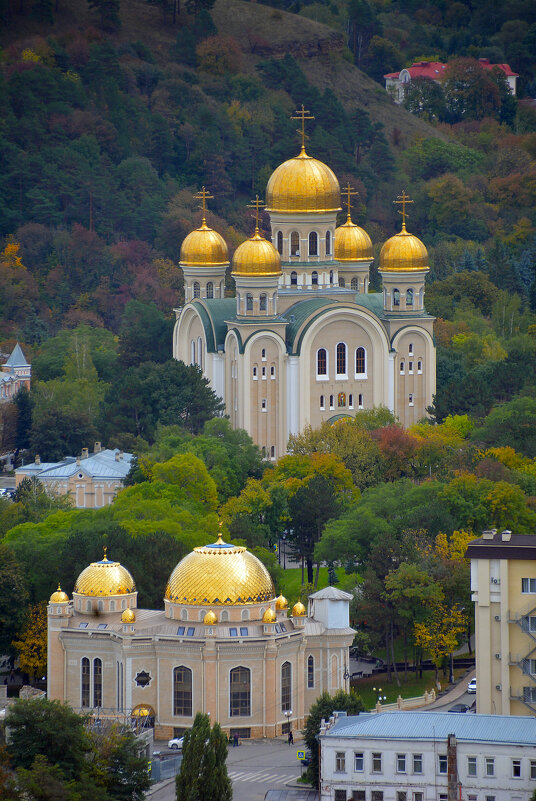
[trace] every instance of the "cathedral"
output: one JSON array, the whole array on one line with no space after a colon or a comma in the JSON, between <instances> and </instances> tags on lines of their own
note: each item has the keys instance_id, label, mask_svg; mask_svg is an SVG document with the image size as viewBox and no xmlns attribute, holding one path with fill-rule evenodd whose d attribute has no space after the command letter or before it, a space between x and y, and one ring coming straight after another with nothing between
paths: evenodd
<instances>
[{"instance_id":1,"label":"cathedral","mask_svg":"<svg viewBox=\"0 0 536 801\"><path fill-rule=\"evenodd\" d=\"M301 432L308 423L315 429L323 422L357 414L359 410L381 405L388 407L406 428L424 417L434 397L436 361L432 318L424 308L425 277L429 269L427 250L422 241L406 230L406 205L409 199L404 191L398 200L402 207L402 227L381 247L378 268L383 284L382 293L369 292L369 272L374 253L369 234L351 220L351 187L346 188L348 212L346 222L337 228L336 217L341 208L341 189L331 168L306 153L304 126L308 111L300 110L302 151L276 168L266 187L266 209L270 216L271 240L266 239L259 230L257 201L257 223L253 235L237 247L231 262L237 297L224 297L225 277L229 264L228 247L220 234L207 225L204 208L208 194L202 189L203 223L183 240L180 258L185 288L185 306L175 310L173 357L198 366L216 394L223 399L232 426L246 429L267 458L276 459L286 452L289 435Z\"/></svg>"},{"instance_id":2,"label":"cathedral","mask_svg":"<svg viewBox=\"0 0 536 801\"><path fill-rule=\"evenodd\" d=\"M244 547L225 543L220 536L215 543L196 548L179 562L171 574L164 592L164 611L137 608L136 582L126 567L106 557L85 567L75 583L71 599L60 587L51 595L48 606L48 697L69 703L72 708L101 720L144 721L154 728L156 738L180 736L192 725L197 712L205 712L232 737L274 737L303 727L310 707L323 691L349 690L348 650L355 633L349 625L350 594L329 586L308 597L308 609L299 601L289 611L285 597L276 594L270 575L260 560Z\"/></svg>"}]
</instances>

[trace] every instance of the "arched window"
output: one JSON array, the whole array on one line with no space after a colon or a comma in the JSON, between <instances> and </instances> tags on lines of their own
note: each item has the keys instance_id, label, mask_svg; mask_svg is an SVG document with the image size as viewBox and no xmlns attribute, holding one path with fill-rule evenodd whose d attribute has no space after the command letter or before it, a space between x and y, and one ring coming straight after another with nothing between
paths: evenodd
<instances>
[{"instance_id":1,"label":"arched window","mask_svg":"<svg viewBox=\"0 0 536 801\"><path fill-rule=\"evenodd\" d=\"M400 362L400 374L404 374L405 372L405 362L406 361L402 360Z\"/></svg>"},{"instance_id":2,"label":"arched window","mask_svg":"<svg viewBox=\"0 0 536 801\"><path fill-rule=\"evenodd\" d=\"M314 683L314 656L310 655L307 661L307 688L314 688L315 684Z\"/></svg>"},{"instance_id":3,"label":"arched window","mask_svg":"<svg viewBox=\"0 0 536 801\"><path fill-rule=\"evenodd\" d=\"M413 306L414 296L414 292L411 288L406 291L406 306Z\"/></svg>"},{"instance_id":4,"label":"arched window","mask_svg":"<svg viewBox=\"0 0 536 801\"><path fill-rule=\"evenodd\" d=\"M115 612L115 600L111 600L110 603L110 612Z\"/></svg>"},{"instance_id":5,"label":"arched window","mask_svg":"<svg viewBox=\"0 0 536 801\"><path fill-rule=\"evenodd\" d=\"M197 345L198 349L198 364L201 369L203 368L203 345L202 338L198 337Z\"/></svg>"},{"instance_id":6,"label":"arched window","mask_svg":"<svg viewBox=\"0 0 536 801\"><path fill-rule=\"evenodd\" d=\"M249 311L253 311L253 296L250 292L246 296L246 310Z\"/></svg>"},{"instance_id":7,"label":"arched window","mask_svg":"<svg viewBox=\"0 0 536 801\"><path fill-rule=\"evenodd\" d=\"M317 233L313 231L309 235L309 256L318 256L318 237Z\"/></svg>"},{"instance_id":8,"label":"arched window","mask_svg":"<svg viewBox=\"0 0 536 801\"><path fill-rule=\"evenodd\" d=\"M327 356L327 352L325 348L320 348L317 352L317 376L328 376Z\"/></svg>"},{"instance_id":9,"label":"arched window","mask_svg":"<svg viewBox=\"0 0 536 801\"><path fill-rule=\"evenodd\" d=\"M338 394L338 408L342 408L346 406L346 394L342 392Z\"/></svg>"},{"instance_id":10,"label":"arched window","mask_svg":"<svg viewBox=\"0 0 536 801\"><path fill-rule=\"evenodd\" d=\"M193 366L196 362L196 353L195 340L191 340L191 363Z\"/></svg>"},{"instance_id":11,"label":"arched window","mask_svg":"<svg viewBox=\"0 0 536 801\"><path fill-rule=\"evenodd\" d=\"M181 608L181 620L186 621L188 620L188 613L187 609L183 608L182 610Z\"/></svg>"},{"instance_id":12,"label":"arched window","mask_svg":"<svg viewBox=\"0 0 536 801\"><path fill-rule=\"evenodd\" d=\"M251 673L249 669L244 667L235 667L230 672L230 689L229 693L230 711L230 717L241 716L250 716L251 712Z\"/></svg>"},{"instance_id":13,"label":"arched window","mask_svg":"<svg viewBox=\"0 0 536 801\"><path fill-rule=\"evenodd\" d=\"M104 603L102 600L98 600L97 605L97 607L99 612L103 612L104 610Z\"/></svg>"},{"instance_id":14,"label":"arched window","mask_svg":"<svg viewBox=\"0 0 536 801\"><path fill-rule=\"evenodd\" d=\"M298 232L295 231L291 233L290 240L290 256L300 256L300 245L299 236Z\"/></svg>"},{"instance_id":15,"label":"arched window","mask_svg":"<svg viewBox=\"0 0 536 801\"><path fill-rule=\"evenodd\" d=\"M325 399L324 395L320 395L320 410L324 410L325 408Z\"/></svg>"},{"instance_id":16,"label":"arched window","mask_svg":"<svg viewBox=\"0 0 536 801\"><path fill-rule=\"evenodd\" d=\"M393 291L393 306L395 307L399 307L400 305L400 292L396 287Z\"/></svg>"},{"instance_id":17,"label":"arched window","mask_svg":"<svg viewBox=\"0 0 536 801\"><path fill-rule=\"evenodd\" d=\"M336 345L336 370L337 376L343 376L347 374L347 364L346 351L347 353L346 343L341 342Z\"/></svg>"},{"instance_id":18,"label":"arched window","mask_svg":"<svg viewBox=\"0 0 536 801\"><path fill-rule=\"evenodd\" d=\"M345 288L345 280L343 276L339 276L339 287L344 288Z\"/></svg>"},{"instance_id":19,"label":"arched window","mask_svg":"<svg viewBox=\"0 0 536 801\"><path fill-rule=\"evenodd\" d=\"M366 355L365 348L361 347L356 348L355 361L355 371L356 375L366 374Z\"/></svg>"},{"instance_id":20,"label":"arched window","mask_svg":"<svg viewBox=\"0 0 536 801\"><path fill-rule=\"evenodd\" d=\"M81 661L81 707L90 707L90 662L88 658L84 657Z\"/></svg>"},{"instance_id":21,"label":"arched window","mask_svg":"<svg viewBox=\"0 0 536 801\"><path fill-rule=\"evenodd\" d=\"M243 609L241 613L241 620L244 621L249 621L250 618L249 611L248 609Z\"/></svg>"},{"instance_id":22,"label":"arched window","mask_svg":"<svg viewBox=\"0 0 536 801\"><path fill-rule=\"evenodd\" d=\"M296 286L297 284L297 273L296 271L292 271L290 275L290 282L291 286Z\"/></svg>"},{"instance_id":23,"label":"arched window","mask_svg":"<svg viewBox=\"0 0 536 801\"><path fill-rule=\"evenodd\" d=\"M192 716L192 670L184 666L180 666L173 669L173 715L178 716Z\"/></svg>"},{"instance_id":24,"label":"arched window","mask_svg":"<svg viewBox=\"0 0 536 801\"><path fill-rule=\"evenodd\" d=\"M126 609L126 599L123 599L121 602L121 608L122 610Z\"/></svg>"},{"instance_id":25,"label":"arched window","mask_svg":"<svg viewBox=\"0 0 536 801\"><path fill-rule=\"evenodd\" d=\"M259 307L260 311L266 311L267 309L267 297L264 293L260 295L259 303Z\"/></svg>"},{"instance_id":26,"label":"arched window","mask_svg":"<svg viewBox=\"0 0 536 801\"><path fill-rule=\"evenodd\" d=\"M329 397L329 406L330 410L333 410L334 408L334 397L335 396L331 395Z\"/></svg>"},{"instance_id":27,"label":"arched window","mask_svg":"<svg viewBox=\"0 0 536 801\"><path fill-rule=\"evenodd\" d=\"M92 604L91 600L87 600L86 603L86 611L91 612L92 610Z\"/></svg>"},{"instance_id":28,"label":"arched window","mask_svg":"<svg viewBox=\"0 0 536 801\"><path fill-rule=\"evenodd\" d=\"M284 662L281 668L281 711L284 712L292 709L291 672L291 664L288 662Z\"/></svg>"},{"instance_id":29,"label":"arched window","mask_svg":"<svg viewBox=\"0 0 536 801\"><path fill-rule=\"evenodd\" d=\"M227 622L229 619L229 612L226 610L222 610L220 618L221 622Z\"/></svg>"},{"instance_id":30,"label":"arched window","mask_svg":"<svg viewBox=\"0 0 536 801\"><path fill-rule=\"evenodd\" d=\"M313 286L317 286L318 284L318 273L317 271L313 271L311 275L312 283Z\"/></svg>"},{"instance_id":31,"label":"arched window","mask_svg":"<svg viewBox=\"0 0 536 801\"><path fill-rule=\"evenodd\" d=\"M357 292L359 288L358 283L358 279L357 277L353 277L351 280L351 288L352 290Z\"/></svg>"},{"instance_id":32,"label":"arched window","mask_svg":"<svg viewBox=\"0 0 536 801\"><path fill-rule=\"evenodd\" d=\"M214 286L212 282L207 282L206 289L206 297L209 298L213 298L214 296Z\"/></svg>"},{"instance_id":33,"label":"arched window","mask_svg":"<svg viewBox=\"0 0 536 801\"><path fill-rule=\"evenodd\" d=\"M278 231L277 234L277 239L276 237L277 244L276 246L279 253L282 254L283 252L283 235L281 231Z\"/></svg>"},{"instance_id":34,"label":"arched window","mask_svg":"<svg viewBox=\"0 0 536 801\"><path fill-rule=\"evenodd\" d=\"M196 280L193 285L193 297L195 298L199 298L200 296L200 283Z\"/></svg>"},{"instance_id":35,"label":"arched window","mask_svg":"<svg viewBox=\"0 0 536 801\"><path fill-rule=\"evenodd\" d=\"M331 255L331 232L327 230L326 235L325 243L326 251L326 255Z\"/></svg>"},{"instance_id":36,"label":"arched window","mask_svg":"<svg viewBox=\"0 0 536 801\"><path fill-rule=\"evenodd\" d=\"M333 285L334 279L334 274L333 270L330 270L329 277L330 286L331 285Z\"/></svg>"},{"instance_id":37,"label":"arched window","mask_svg":"<svg viewBox=\"0 0 536 801\"><path fill-rule=\"evenodd\" d=\"M93 661L93 707L102 707L102 662L100 658L95 658Z\"/></svg>"}]
</instances>

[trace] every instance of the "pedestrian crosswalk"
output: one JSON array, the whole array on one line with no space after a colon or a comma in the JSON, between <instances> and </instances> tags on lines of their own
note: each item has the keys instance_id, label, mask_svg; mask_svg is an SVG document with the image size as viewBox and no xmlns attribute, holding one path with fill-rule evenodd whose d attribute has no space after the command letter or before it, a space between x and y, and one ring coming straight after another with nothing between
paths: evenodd
<instances>
[{"instance_id":1,"label":"pedestrian crosswalk","mask_svg":"<svg viewBox=\"0 0 536 801\"><path fill-rule=\"evenodd\" d=\"M294 773L289 773L285 775L264 770L254 771L256 772L236 771L231 770L227 773L233 782L263 783L278 784L284 784L292 779L297 778Z\"/></svg>"}]
</instances>

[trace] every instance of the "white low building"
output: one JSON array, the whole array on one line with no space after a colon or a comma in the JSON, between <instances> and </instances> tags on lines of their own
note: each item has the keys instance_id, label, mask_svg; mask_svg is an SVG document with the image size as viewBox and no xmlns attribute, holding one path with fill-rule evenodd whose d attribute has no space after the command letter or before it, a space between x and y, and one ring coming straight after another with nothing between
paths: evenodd
<instances>
[{"instance_id":1,"label":"white low building","mask_svg":"<svg viewBox=\"0 0 536 801\"><path fill-rule=\"evenodd\" d=\"M536 787L536 719L528 717L498 716L475 714L454 714L435 712L392 712L379 714L365 713L354 717L338 712L321 729L320 801L529 801Z\"/></svg>"}]
</instances>

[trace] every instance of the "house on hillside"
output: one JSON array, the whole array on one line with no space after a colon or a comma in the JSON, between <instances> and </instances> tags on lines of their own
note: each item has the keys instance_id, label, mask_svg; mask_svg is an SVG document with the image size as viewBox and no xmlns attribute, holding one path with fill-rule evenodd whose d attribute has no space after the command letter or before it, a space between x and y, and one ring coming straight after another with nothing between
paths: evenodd
<instances>
[{"instance_id":1,"label":"house on hillside","mask_svg":"<svg viewBox=\"0 0 536 801\"><path fill-rule=\"evenodd\" d=\"M0 380L0 403L6 403L12 401L15 397L19 390L23 387L30 389L31 375L31 366L28 362L18 342L5 363L1 365Z\"/></svg>"},{"instance_id":2,"label":"house on hillside","mask_svg":"<svg viewBox=\"0 0 536 801\"><path fill-rule=\"evenodd\" d=\"M448 65L442 62L418 61L400 71L384 75L386 83L386 89L397 105L403 102L407 85L416 78L425 78L439 83L443 81L445 72ZM516 96L516 85L518 74L512 71L508 64L493 64L486 58L477 59L481 67L486 70L490 70L496 67L500 68L504 73L512 94Z\"/></svg>"}]
</instances>

